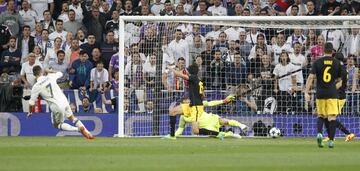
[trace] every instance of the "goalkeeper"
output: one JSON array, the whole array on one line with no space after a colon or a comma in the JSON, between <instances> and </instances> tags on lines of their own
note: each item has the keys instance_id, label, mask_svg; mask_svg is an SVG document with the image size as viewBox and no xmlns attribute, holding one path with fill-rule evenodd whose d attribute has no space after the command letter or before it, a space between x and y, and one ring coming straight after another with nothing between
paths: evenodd
<instances>
[{"instance_id":1,"label":"goalkeeper","mask_svg":"<svg viewBox=\"0 0 360 171\"><path fill-rule=\"evenodd\" d=\"M238 122L238 121L234 120L230 120L222 118L220 116L203 112L204 117L202 115L199 119L199 129L204 129L216 132L219 132L219 128L222 126L226 125L239 127L243 130L247 128L247 126ZM172 108L170 108L170 115L181 115L179 123L179 126L175 133L175 137L177 137L182 134L185 128L186 123L191 123L190 110L190 101L188 97L184 97L181 101L181 104ZM228 103L234 101L235 97L230 95L231 96L227 96L224 100L216 100L208 102L209 101L203 101L203 104L205 107L210 106L214 106ZM231 132L227 132L226 134L225 132L225 137L231 136L234 134Z\"/></svg>"}]
</instances>

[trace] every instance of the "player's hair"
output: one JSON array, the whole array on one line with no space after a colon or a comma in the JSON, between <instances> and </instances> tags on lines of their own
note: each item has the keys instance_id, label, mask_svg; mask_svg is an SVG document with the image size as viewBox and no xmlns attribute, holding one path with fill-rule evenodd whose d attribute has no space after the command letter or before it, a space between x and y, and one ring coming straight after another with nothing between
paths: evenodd
<instances>
[{"instance_id":1,"label":"player's hair","mask_svg":"<svg viewBox=\"0 0 360 171\"><path fill-rule=\"evenodd\" d=\"M193 64L189 66L187 70L188 70L188 72L192 75L197 75L199 70L198 65L197 64Z\"/></svg>"},{"instance_id":2,"label":"player's hair","mask_svg":"<svg viewBox=\"0 0 360 171\"><path fill-rule=\"evenodd\" d=\"M33 70L33 75L35 76L39 76L41 74L42 70L42 69L39 65L35 65L37 66L34 66L32 70Z\"/></svg>"},{"instance_id":3,"label":"player's hair","mask_svg":"<svg viewBox=\"0 0 360 171\"><path fill-rule=\"evenodd\" d=\"M63 20L59 19L57 19L55 23L56 24L60 22L63 23Z\"/></svg>"},{"instance_id":4,"label":"player's hair","mask_svg":"<svg viewBox=\"0 0 360 171\"><path fill-rule=\"evenodd\" d=\"M82 50L80 50L79 55L82 55L87 54L86 51Z\"/></svg>"},{"instance_id":5,"label":"player's hair","mask_svg":"<svg viewBox=\"0 0 360 171\"><path fill-rule=\"evenodd\" d=\"M54 44L58 38L62 43L62 38L61 37L56 37L54 40Z\"/></svg>"},{"instance_id":6,"label":"player's hair","mask_svg":"<svg viewBox=\"0 0 360 171\"><path fill-rule=\"evenodd\" d=\"M49 33L48 29L42 29L41 33L43 33L45 30L48 34Z\"/></svg>"},{"instance_id":7,"label":"player's hair","mask_svg":"<svg viewBox=\"0 0 360 171\"><path fill-rule=\"evenodd\" d=\"M45 10L43 13L43 15L48 12L51 13L50 10Z\"/></svg>"},{"instance_id":8,"label":"player's hair","mask_svg":"<svg viewBox=\"0 0 360 171\"><path fill-rule=\"evenodd\" d=\"M338 52L339 53L335 53L334 57L339 60L339 61L344 62L344 58L345 59L343 54Z\"/></svg>"},{"instance_id":9,"label":"player's hair","mask_svg":"<svg viewBox=\"0 0 360 171\"><path fill-rule=\"evenodd\" d=\"M182 57L180 57L180 59L179 57L177 61L179 62L180 60L184 61L186 60Z\"/></svg>"},{"instance_id":10,"label":"player's hair","mask_svg":"<svg viewBox=\"0 0 360 171\"><path fill-rule=\"evenodd\" d=\"M257 36L257 40L259 37L263 37L261 38L265 39L265 36L262 34L258 34Z\"/></svg>"},{"instance_id":11,"label":"player's hair","mask_svg":"<svg viewBox=\"0 0 360 171\"><path fill-rule=\"evenodd\" d=\"M324 49L324 53L327 54L332 54L333 50L333 46L331 42L326 42L328 43L325 43Z\"/></svg>"},{"instance_id":12,"label":"player's hair","mask_svg":"<svg viewBox=\"0 0 360 171\"><path fill-rule=\"evenodd\" d=\"M14 36L10 36L9 41L12 39L14 39L16 42L17 38Z\"/></svg>"},{"instance_id":13,"label":"player's hair","mask_svg":"<svg viewBox=\"0 0 360 171\"><path fill-rule=\"evenodd\" d=\"M298 11L299 9L300 8L296 5L292 5L291 7L292 8L290 9L297 8Z\"/></svg>"},{"instance_id":14,"label":"player's hair","mask_svg":"<svg viewBox=\"0 0 360 171\"><path fill-rule=\"evenodd\" d=\"M71 8L68 12L68 13L72 12L77 13L72 9Z\"/></svg>"}]
</instances>

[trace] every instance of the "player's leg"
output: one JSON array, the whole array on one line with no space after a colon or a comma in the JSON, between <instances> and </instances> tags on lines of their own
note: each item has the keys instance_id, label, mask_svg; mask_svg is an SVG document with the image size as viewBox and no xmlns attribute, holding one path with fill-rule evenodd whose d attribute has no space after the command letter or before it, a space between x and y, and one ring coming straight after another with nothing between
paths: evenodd
<instances>
[{"instance_id":1,"label":"player's leg","mask_svg":"<svg viewBox=\"0 0 360 171\"><path fill-rule=\"evenodd\" d=\"M64 123L64 118L62 114L60 112L52 111L51 114L51 120L54 128L56 128L60 130L66 131L70 131L77 132L78 130L78 128L70 125L66 123Z\"/></svg>"},{"instance_id":2,"label":"player's leg","mask_svg":"<svg viewBox=\"0 0 360 171\"><path fill-rule=\"evenodd\" d=\"M69 120L72 121L73 125L75 125L78 129L79 132L82 133L85 138L90 139L94 139L94 137L87 129L79 119L74 116L71 110L69 105L68 104L65 108L64 116Z\"/></svg>"},{"instance_id":3,"label":"player's leg","mask_svg":"<svg viewBox=\"0 0 360 171\"><path fill-rule=\"evenodd\" d=\"M176 115L182 114L183 112L182 106L180 105L178 105L174 107L169 109L170 121L170 137L176 138L175 137L175 131L176 119Z\"/></svg>"},{"instance_id":4,"label":"player's leg","mask_svg":"<svg viewBox=\"0 0 360 171\"><path fill-rule=\"evenodd\" d=\"M323 127L326 120L326 105L326 100L324 99L316 99L316 104L318 117L317 122L317 141L318 147L322 148L324 146L323 141Z\"/></svg>"},{"instance_id":5,"label":"player's leg","mask_svg":"<svg viewBox=\"0 0 360 171\"><path fill-rule=\"evenodd\" d=\"M186 123L191 123L191 118L186 118L185 116L181 115L179 121L179 122L178 128L175 133L175 137L176 137L180 136L183 132L185 128Z\"/></svg>"},{"instance_id":6,"label":"player's leg","mask_svg":"<svg viewBox=\"0 0 360 171\"><path fill-rule=\"evenodd\" d=\"M345 140L347 142L348 142L355 138L355 136L352 132L351 134L350 131L338 120L336 120L337 124L337 128L340 130L346 135ZM339 99L339 111L341 112L346 102L346 99Z\"/></svg>"},{"instance_id":7,"label":"player's leg","mask_svg":"<svg viewBox=\"0 0 360 171\"><path fill-rule=\"evenodd\" d=\"M235 120L232 120L224 118L219 118L219 121L221 125L228 126L226 125L238 127L242 130L246 130L247 128L247 126L246 125L239 122Z\"/></svg>"},{"instance_id":8,"label":"player's leg","mask_svg":"<svg viewBox=\"0 0 360 171\"><path fill-rule=\"evenodd\" d=\"M326 102L326 112L328 115L327 120L328 118L329 124L329 148L333 148L334 146L334 139L336 131L337 124L336 120L336 116L341 112L339 112L338 99L328 99Z\"/></svg>"}]
</instances>

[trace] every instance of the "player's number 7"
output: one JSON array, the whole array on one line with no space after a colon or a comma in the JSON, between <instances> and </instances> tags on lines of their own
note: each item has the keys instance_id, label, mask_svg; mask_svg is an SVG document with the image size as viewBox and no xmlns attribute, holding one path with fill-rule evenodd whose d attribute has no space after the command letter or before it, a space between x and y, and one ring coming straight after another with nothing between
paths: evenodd
<instances>
[{"instance_id":1,"label":"player's number 7","mask_svg":"<svg viewBox=\"0 0 360 171\"><path fill-rule=\"evenodd\" d=\"M53 97L53 93L52 88L50 82L46 87L50 92L51 94L52 99Z\"/></svg>"}]
</instances>

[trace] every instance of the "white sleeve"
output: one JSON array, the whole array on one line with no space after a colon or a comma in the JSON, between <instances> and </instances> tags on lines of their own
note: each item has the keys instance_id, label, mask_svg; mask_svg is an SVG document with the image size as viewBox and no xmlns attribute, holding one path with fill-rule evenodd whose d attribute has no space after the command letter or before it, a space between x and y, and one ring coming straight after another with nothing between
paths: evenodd
<instances>
[{"instance_id":1,"label":"white sleeve","mask_svg":"<svg viewBox=\"0 0 360 171\"><path fill-rule=\"evenodd\" d=\"M256 57L256 51L255 46L253 46L248 57L248 60L250 60Z\"/></svg>"},{"instance_id":2,"label":"white sleeve","mask_svg":"<svg viewBox=\"0 0 360 171\"><path fill-rule=\"evenodd\" d=\"M41 87L37 86L39 85L34 85L31 91L31 97L29 101L29 105L35 105L35 102L37 99L41 90Z\"/></svg>"},{"instance_id":3,"label":"white sleeve","mask_svg":"<svg viewBox=\"0 0 360 171\"><path fill-rule=\"evenodd\" d=\"M47 75L51 76L49 77L56 80L62 77L63 75L63 73L61 72L57 72L55 73L51 73Z\"/></svg>"},{"instance_id":4,"label":"white sleeve","mask_svg":"<svg viewBox=\"0 0 360 171\"><path fill-rule=\"evenodd\" d=\"M27 63L23 63L21 68L20 75L25 75L26 74L25 71L25 64Z\"/></svg>"},{"instance_id":5,"label":"white sleeve","mask_svg":"<svg viewBox=\"0 0 360 171\"><path fill-rule=\"evenodd\" d=\"M94 81L95 76L95 72L94 72L96 68L95 68L91 70L90 77L90 81ZM126 73L126 70L125 71Z\"/></svg>"},{"instance_id":6,"label":"white sleeve","mask_svg":"<svg viewBox=\"0 0 360 171\"><path fill-rule=\"evenodd\" d=\"M273 71L273 73L275 76L279 76L279 73L278 68L279 64L277 65L276 65Z\"/></svg>"},{"instance_id":7,"label":"white sleeve","mask_svg":"<svg viewBox=\"0 0 360 171\"><path fill-rule=\"evenodd\" d=\"M105 82L109 81L109 74L107 70L105 68L104 71L105 78L102 79L104 79L104 83Z\"/></svg>"}]
</instances>

